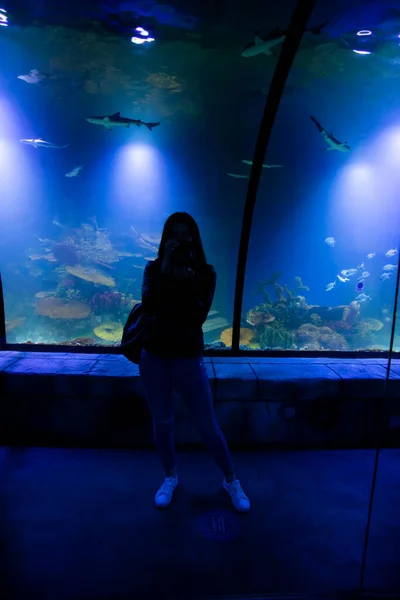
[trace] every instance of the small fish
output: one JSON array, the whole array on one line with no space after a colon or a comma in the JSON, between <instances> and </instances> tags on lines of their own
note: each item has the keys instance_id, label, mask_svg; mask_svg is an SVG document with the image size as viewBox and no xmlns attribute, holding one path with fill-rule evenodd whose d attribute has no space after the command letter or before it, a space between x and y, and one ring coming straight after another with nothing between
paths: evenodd
<instances>
[{"instance_id":1,"label":"small fish","mask_svg":"<svg viewBox=\"0 0 400 600\"><path fill-rule=\"evenodd\" d=\"M376 253L370 253L367 255L367 259L371 259L375 257L376 255Z\"/></svg>"},{"instance_id":2,"label":"small fish","mask_svg":"<svg viewBox=\"0 0 400 600\"><path fill-rule=\"evenodd\" d=\"M388 264L383 267L384 272L385 271L387 271L391 272L396 270L398 265Z\"/></svg>"},{"instance_id":3,"label":"small fish","mask_svg":"<svg viewBox=\"0 0 400 600\"><path fill-rule=\"evenodd\" d=\"M239 179L249 179L249 175L236 174L232 173L227 173L228 176Z\"/></svg>"},{"instance_id":4,"label":"small fish","mask_svg":"<svg viewBox=\"0 0 400 600\"><path fill-rule=\"evenodd\" d=\"M356 300L360 302L364 302L369 299L370 300L372 299L371 296L364 293L360 293L356 298Z\"/></svg>"},{"instance_id":5,"label":"small fish","mask_svg":"<svg viewBox=\"0 0 400 600\"><path fill-rule=\"evenodd\" d=\"M337 275L337 277L342 283L346 283L347 282L351 280L347 277L342 277L341 275Z\"/></svg>"},{"instance_id":6,"label":"small fish","mask_svg":"<svg viewBox=\"0 0 400 600\"><path fill-rule=\"evenodd\" d=\"M366 271L364 271L361 276L356 280L358 281L362 281L366 279L366 278L370 276L370 273Z\"/></svg>"},{"instance_id":7,"label":"small fish","mask_svg":"<svg viewBox=\"0 0 400 600\"><path fill-rule=\"evenodd\" d=\"M151 131L155 127L159 126L161 122L144 122L139 119L132 119L120 116L120 112L118 112L108 116L101 116L89 117L85 120L90 123L103 126L109 130L116 127L124 127L128 128L132 125L136 125L138 127L144 126Z\"/></svg>"},{"instance_id":8,"label":"small fish","mask_svg":"<svg viewBox=\"0 0 400 600\"><path fill-rule=\"evenodd\" d=\"M351 150L347 142L341 142L336 138L334 137L333 133L330 133L322 127L322 125L312 116L310 116L311 121L315 124L319 132L327 143L328 143L329 147L325 148L325 150L336 150L342 152L347 152Z\"/></svg>"},{"instance_id":9,"label":"small fish","mask_svg":"<svg viewBox=\"0 0 400 600\"><path fill-rule=\"evenodd\" d=\"M298 276L297 276L293 279L295 279L297 289L302 289L308 292L310 291L310 289L309 287L304 285L301 278Z\"/></svg>"},{"instance_id":10,"label":"small fish","mask_svg":"<svg viewBox=\"0 0 400 600\"><path fill-rule=\"evenodd\" d=\"M335 239L332 237L328 237L325 239L325 243L331 247L334 247L336 243Z\"/></svg>"},{"instance_id":11,"label":"small fish","mask_svg":"<svg viewBox=\"0 0 400 600\"><path fill-rule=\"evenodd\" d=\"M51 143L46 141L39 138L36 138L32 139L23 139L19 140L22 144L30 145L36 148L40 147L49 148L61 149L65 148L69 146L69 144L60 146Z\"/></svg>"},{"instance_id":12,"label":"small fish","mask_svg":"<svg viewBox=\"0 0 400 600\"><path fill-rule=\"evenodd\" d=\"M391 273L386 272L382 274L380 278L381 281L384 281L390 278L391 277Z\"/></svg>"},{"instance_id":13,"label":"small fish","mask_svg":"<svg viewBox=\"0 0 400 600\"><path fill-rule=\"evenodd\" d=\"M77 177L82 169L83 169L83 166L80 166L76 167L66 174L65 176L70 178L75 177Z\"/></svg>"},{"instance_id":14,"label":"small fish","mask_svg":"<svg viewBox=\"0 0 400 600\"><path fill-rule=\"evenodd\" d=\"M395 249L391 249L385 253L385 256L390 257L396 256L398 254L398 250L396 247Z\"/></svg>"},{"instance_id":15,"label":"small fish","mask_svg":"<svg viewBox=\"0 0 400 600\"><path fill-rule=\"evenodd\" d=\"M358 272L358 269L354 269L354 268L352 269L342 270L341 273L344 277L350 277L354 275Z\"/></svg>"},{"instance_id":16,"label":"small fish","mask_svg":"<svg viewBox=\"0 0 400 600\"><path fill-rule=\"evenodd\" d=\"M333 289L336 285L336 281L330 283L325 287L325 291L329 291Z\"/></svg>"},{"instance_id":17,"label":"small fish","mask_svg":"<svg viewBox=\"0 0 400 600\"><path fill-rule=\"evenodd\" d=\"M356 268L360 270L364 269L364 260L361 264L362 265L360 265Z\"/></svg>"},{"instance_id":18,"label":"small fish","mask_svg":"<svg viewBox=\"0 0 400 600\"><path fill-rule=\"evenodd\" d=\"M283 166L283 165L265 164L263 164L262 167L271 169L272 168L282 168ZM243 159L242 161L244 164L251 165L253 164L253 161Z\"/></svg>"},{"instance_id":19,"label":"small fish","mask_svg":"<svg viewBox=\"0 0 400 600\"><path fill-rule=\"evenodd\" d=\"M53 78L54 77L52 77L46 73L42 72L37 69L33 69L28 73L30 74L18 75L17 78L24 81L29 84L39 84L46 80Z\"/></svg>"}]
</instances>

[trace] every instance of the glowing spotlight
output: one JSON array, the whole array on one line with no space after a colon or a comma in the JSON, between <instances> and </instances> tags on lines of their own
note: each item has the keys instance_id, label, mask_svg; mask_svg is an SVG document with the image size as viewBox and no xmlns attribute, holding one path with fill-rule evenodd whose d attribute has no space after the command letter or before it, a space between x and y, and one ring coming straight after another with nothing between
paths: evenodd
<instances>
[{"instance_id":1,"label":"glowing spotlight","mask_svg":"<svg viewBox=\"0 0 400 600\"><path fill-rule=\"evenodd\" d=\"M357 36L368 36L372 35L372 31L370 30L361 30L357 32Z\"/></svg>"},{"instance_id":2,"label":"glowing spotlight","mask_svg":"<svg viewBox=\"0 0 400 600\"><path fill-rule=\"evenodd\" d=\"M127 207L134 205L136 210L145 213L153 214L163 204L169 185L169 180L164 159L160 151L150 144L136 142L123 146L117 153L113 162L112 179L113 203L117 206L123 205Z\"/></svg>"},{"instance_id":3,"label":"glowing spotlight","mask_svg":"<svg viewBox=\"0 0 400 600\"><path fill-rule=\"evenodd\" d=\"M5 9L1 8L0 9L0 26L7 27L8 25L8 21L7 12Z\"/></svg>"},{"instance_id":4,"label":"glowing spotlight","mask_svg":"<svg viewBox=\"0 0 400 600\"><path fill-rule=\"evenodd\" d=\"M360 50L353 49L353 52L360 55L370 55L371 53L370 51Z\"/></svg>"},{"instance_id":5,"label":"glowing spotlight","mask_svg":"<svg viewBox=\"0 0 400 600\"><path fill-rule=\"evenodd\" d=\"M149 36L149 32L144 29L141 27L136 27L135 31L139 32L142 36L147 37Z\"/></svg>"}]
</instances>

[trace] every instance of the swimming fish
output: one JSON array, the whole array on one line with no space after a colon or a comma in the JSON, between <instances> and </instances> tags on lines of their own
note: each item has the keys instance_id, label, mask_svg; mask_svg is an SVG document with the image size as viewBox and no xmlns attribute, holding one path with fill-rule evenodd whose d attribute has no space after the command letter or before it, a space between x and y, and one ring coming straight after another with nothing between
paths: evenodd
<instances>
[{"instance_id":1,"label":"swimming fish","mask_svg":"<svg viewBox=\"0 0 400 600\"><path fill-rule=\"evenodd\" d=\"M236 174L232 173L227 173L228 176L239 179L249 179L249 175Z\"/></svg>"},{"instance_id":2,"label":"swimming fish","mask_svg":"<svg viewBox=\"0 0 400 600\"><path fill-rule=\"evenodd\" d=\"M337 277L342 283L346 283L347 282L351 280L347 277L342 277L341 275L337 275Z\"/></svg>"},{"instance_id":3,"label":"swimming fish","mask_svg":"<svg viewBox=\"0 0 400 600\"><path fill-rule=\"evenodd\" d=\"M384 272L385 271L387 271L391 272L396 270L398 265L388 264L383 267Z\"/></svg>"},{"instance_id":4,"label":"swimming fish","mask_svg":"<svg viewBox=\"0 0 400 600\"><path fill-rule=\"evenodd\" d=\"M380 280L384 281L390 278L391 277L391 273L387 272L386 272L381 275Z\"/></svg>"},{"instance_id":5,"label":"swimming fish","mask_svg":"<svg viewBox=\"0 0 400 600\"><path fill-rule=\"evenodd\" d=\"M54 78L55 77L52 77L46 73L42 72L37 69L33 69L29 71L29 74L19 75L18 74L17 78L26 82L26 83L33 84L39 84L46 80Z\"/></svg>"},{"instance_id":6,"label":"swimming fish","mask_svg":"<svg viewBox=\"0 0 400 600\"><path fill-rule=\"evenodd\" d=\"M263 164L262 167L265 168L270 168L268 169L275 168L282 168L283 166L283 165L265 164ZM252 165L253 163L253 161L243 159L242 162L248 165Z\"/></svg>"},{"instance_id":7,"label":"swimming fish","mask_svg":"<svg viewBox=\"0 0 400 600\"><path fill-rule=\"evenodd\" d=\"M243 49L241 56L244 57L253 57L262 54L269 55L269 56L273 55L272 49L280 44L284 41L287 34L287 30L281 30L278 28L272 30L265 39L261 38L259 35L255 35L253 43ZM326 25L326 22L314 28L307 29L304 33L309 32L320 36L322 28Z\"/></svg>"},{"instance_id":8,"label":"swimming fish","mask_svg":"<svg viewBox=\"0 0 400 600\"><path fill-rule=\"evenodd\" d=\"M30 145L36 148L40 147L49 148L63 149L69 146L69 144L60 146L51 143L46 141L39 138L34 138L36 139L23 139L19 140L22 144Z\"/></svg>"},{"instance_id":9,"label":"swimming fish","mask_svg":"<svg viewBox=\"0 0 400 600\"><path fill-rule=\"evenodd\" d=\"M329 291L333 289L336 285L336 279L335 281L330 283L325 287L325 291Z\"/></svg>"},{"instance_id":10,"label":"swimming fish","mask_svg":"<svg viewBox=\"0 0 400 600\"><path fill-rule=\"evenodd\" d=\"M366 271L364 271L361 276L356 280L358 281L362 281L366 279L366 278L370 276L370 273Z\"/></svg>"},{"instance_id":11,"label":"swimming fish","mask_svg":"<svg viewBox=\"0 0 400 600\"><path fill-rule=\"evenodd\" d=\"M376 253L370 253L367 255L367 259L371 259L375 257L376 255Z\"/></svg>"},{"instance_id":12,"label":"swimming fish","mask_svg":"<svg viewBox=\"0 0 400 600\"><path fill-rule=\"evenodd\" d=\"M354 275L358 272L358 269L354 269L355 268L351 269L345 269L341 271L341 274L345 277L350 277Z\"/></svg>"},{"instance_id":13,"label":"swimming fish","mask_svg":"<svg viewBox=\"0 0 400 600\"><path fill-rule=\"evenodd\" d=\"M330 133L325 129L322 126L313 116L310 116L311 121L315 124L319 132L327 143L328 143L329 147L325 148L325 150L336 150L342 152L347 152L351 150L347 142L341 142L331 133Z\"/></svg>"},{"instance_id":14,"label":"swimming fish","mask_svg":"<svg viewBox=\"0 0 400 600\"><path fill-rule=\"evenodd\" d=\"M359 302L364 302L372 299L371 296L364 293L360 293L362 294L357 295L356 300Z\"/></svg>"},{"instance_id":15,"label":"swimming fish","mask_svg":"<svg viewBox=\"0 0 400 600\"><path fill-rule=\"evenodd\" d=\"M66 174L65 176L70 178L75 177L77 177L82 169L83 169L83 166L80 166L76 167Z\"/></svg>"},{"instance_id":16,"label":"swimming fish","mask_svg":"<svg viewBox=\"0 0 400 600\"><path fill-rule=\"evenodd\" d=\"M391 249L385 253L385 256L390 257L396 256L398 254L398 250L396 247L395 249Z\"/></svg>"},{"instance_id":17,"label":"swimming fish","mask_svg":"<svg viewBox=\"0 0 400 600\"><path fill-rule=\"evenodd\" d=\"M139 119L132 119L120 116L120 112L118 112L108 116L101 116L89 117L85 120L90 123L103 126L109 130L116 127L124 127L128 128L132 125L136 125L138 127L144 126L151 131L155 127L159 126L161 122L144 122Z\"/></svg>"},{"instance_id":18,"label":"swimming fish","mask_svg":"<svg viewBox=\"0 0 400 600\"><path fill-rule=\"evenodd\" d=\"M335 246L336 242L334 238L332 237L328 237L325 239L325 243L330 246L333 247Z\"/></svg>"},{"instance_id":19,"label":"swimming fish","mask_svg":"<svg viewBox=\"0 0 400 600\"><path fill-rule=\"evenodd\" d=\"M361 270L362 269L364 268L364 260L357 268Z\"/></svg>"}]
</instances>

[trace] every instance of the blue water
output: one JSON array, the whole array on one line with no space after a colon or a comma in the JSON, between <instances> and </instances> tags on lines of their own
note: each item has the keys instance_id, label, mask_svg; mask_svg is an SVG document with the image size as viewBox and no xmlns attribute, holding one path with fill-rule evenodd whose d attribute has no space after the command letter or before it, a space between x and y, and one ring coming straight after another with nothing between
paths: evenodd
<instances>
[{"instance_id":1,"label":"blue water","mask_svg":"<svg viewBox=\"0 0 400 600\"><path fill-rule=\"evenodd\" d=\"M218 283L212 310L204 331L207 344L228 343L232 318L237 255L248 179L233 178L226 174L249 175L251 167L241 161L252 159L265 98L279 55L241 58L241 49L251 41L254 31L288 26L294 3L273 20L250 6L245 24L235 2L228 17L221 12L218 35L210 15L192 13L180 14L138 3L136 18L153 17L158 25L155 45L135 46L121 33L104 32L49 26L19 28L15 23L0 29L0 52L4 59L0 68L0 265L4 289L8 342L115 344L132 303L140 299L141 281L146 260L154 257L165 218L177 209L191 213L199 223L208 260L217 267ZM400 3L339 3L334 10L318 2L310 26L328 21L322 36L305 35L288 80L264 163L283 167L263 170L252 227L243 300L243 345L250 348L313 350L387 350L394 313L396 269L387 281L380 280L385 264L397 265L398 256L384 257L387 250L400 248L400 120L398 109L399 44L396 35ZM142 126L109 130L87 122L86 117L116 113L129 117L162 124L151 132ZM372 27L375 51L365 57L351 52L358 28ZM308 116L312 115L339 140L350 144L351 152L325 151L327 145ZM365 269L371 274L363 281L367 300L356 306L356 282ZM18 140L38 137L66 148L34 148ZM37 68L47 76L40 84L28 84L16 76L27 74ZM79 262L69 266L55 244L74 248ZM336 279L341 270L355 268L364 261L364 266L345 284ZM259 280L268 280L277 272L282 272L276 283L264 286L269 297L256 292ZM82 165L78 177L65 177L72 169ZM310 290L296 289L295 276ZM335 247L325 244L326 237L335 237ZM337 282L333 290L325 291L328 283ZM68 319L68 306L76 316ZM152 250L142 244L151 240ZM394 343L399 350L400 333Z\"/></svg>"}]
</instances>

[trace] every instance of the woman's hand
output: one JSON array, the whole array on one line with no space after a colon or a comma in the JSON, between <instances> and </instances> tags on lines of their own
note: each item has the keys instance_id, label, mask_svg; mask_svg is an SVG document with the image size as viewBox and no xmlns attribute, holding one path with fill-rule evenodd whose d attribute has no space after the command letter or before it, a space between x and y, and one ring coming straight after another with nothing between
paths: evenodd
<instances>
[{"instance_id":1,"label":"woman's hand","mask_svg":"<svg viewBox=\"0 0 400 600\"><path fill-rule=\"evenodd\" d=\"M161 269L163 273L169 273L171 270L171 261L173 253L175 249L175 248L179 246L179 242L176 240L172 238L170 238L166 243L165 245L163 262L162 267Z\"/></svg>"},{"instance_id":2,"label":"woman's hand","mask_svg":"<svg viewBox=\"0 0 400 600\"><path fill-rule=\"evenodd\" d=\"M174 277L175 277L179 279L183 279L190 278L194 276L194 272L193 269L186 267L178 266L180 267L174 267L172 271L173 278Z\"/></svg>"}]
</instances>

